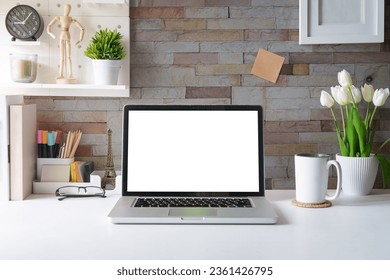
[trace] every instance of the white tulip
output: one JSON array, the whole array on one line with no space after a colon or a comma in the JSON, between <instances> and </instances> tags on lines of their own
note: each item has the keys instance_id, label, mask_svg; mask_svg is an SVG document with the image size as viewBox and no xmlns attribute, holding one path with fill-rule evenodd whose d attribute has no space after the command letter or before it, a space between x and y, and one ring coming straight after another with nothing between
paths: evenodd
<instances>
[{"instance_id":1,"label":"white tulip","mask_svg":"<svg viewBox=\"0 0 390 280\"><path fill-rule=\"evenodd\" d=\"M373 97L373 104L378 107L384 105L386 101L389 96L389 90L388 88L384 89L383 88L375 90Z\"/></svg>"},{"instance_id":2,"label":"white tulip","mask_svg":"<svg viewBox=\"0 0 390 280\"><path fill-rule=\"evenodd\" d=\"M374 89L373 86L365 83L363 88L362 86L361 89L361 90L364 100L368 103L372 102L373 97L374 93Z\"/></svg>"},{"instance_id":3,"label":"white tulip","mask_svg":"<svg viewBox=\"0 0 390 280\"><path fill-rule=\"evenodd\" d=\"M344 106L352 102L352 100L348 92L348 89L340 86L334 86L336 87L331 87L331 92L334 99L337 103Z\"/></svg>"},{"instance_id":4,"label":"white tulip","mask_svg":"<svg viewBox=\"0 0 390 280\"><path fill-rule=\"evenodd\" d=\"M321 94L320 101L322 106L324 106L330 108L334 105L334 100L331 95L327 92L323 90L322 89Z\"/></svg>"},{"instance_id":5,"label":"white tulip","mask_svg":"<svg viewBox=\"0 0 390 280\"><path fill-rule=\"evenodd\" d=\"M340 72L338 72L338 80L340 85L343 86L351 86L352 84L352 79L349 73L345 69Z\"/></svg>"},{"instance_id":6,"label":"white tulip","mask_svg":"<svg viewBox=\"0 0 390 280\"><path fill-rule=\"evenodd\" d=\"M362 95L359 89L353 85L352 84L350 88L351 90L352 96L356 105L358 103L362 100Z\"/></svg>"}]
</instances>

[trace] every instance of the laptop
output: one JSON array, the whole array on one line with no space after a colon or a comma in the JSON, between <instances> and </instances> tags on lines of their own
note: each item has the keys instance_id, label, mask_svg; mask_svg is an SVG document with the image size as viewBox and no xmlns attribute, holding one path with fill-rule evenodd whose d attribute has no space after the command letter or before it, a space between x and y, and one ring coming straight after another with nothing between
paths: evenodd
<instances>
[{"instance_id":1,"label":"laptop","mask_svg":"<svg viewBox=\"0 0 390 280\"><path fill-rule=\"evenodd\" d=\"M277 215L269 201L265 198L264 175L263 124L262 106L217 105L125 105L123 110L122 183L122 195L108 216L112 223L162 224L277 224Z\"/></svg>"}]
</instances>

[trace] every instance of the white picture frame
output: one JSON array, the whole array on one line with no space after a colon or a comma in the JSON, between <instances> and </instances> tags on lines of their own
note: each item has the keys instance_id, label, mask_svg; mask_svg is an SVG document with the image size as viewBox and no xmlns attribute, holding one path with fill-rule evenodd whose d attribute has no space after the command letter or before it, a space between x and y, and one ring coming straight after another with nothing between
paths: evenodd
<instances>
[{"instance_id":1,"label":"white picture frame","mask_svg":"<svg viewBox=\"0 0 390 280\"><path fill-rule=\"evenodd\" d=\"M299 44L338 44L361 43L379 43L384 42L384 0L299 0Z\"/></svg>"}]
</instances>

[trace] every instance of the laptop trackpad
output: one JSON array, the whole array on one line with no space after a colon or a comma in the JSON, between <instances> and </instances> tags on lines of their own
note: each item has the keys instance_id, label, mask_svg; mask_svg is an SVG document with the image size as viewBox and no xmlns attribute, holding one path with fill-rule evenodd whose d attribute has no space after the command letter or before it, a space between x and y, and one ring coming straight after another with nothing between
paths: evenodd
<instances>
[{"instance_id":1,"label":"laptop trackpad","mask_svg":"<svg viewBox=\"0 0 390 280\"><path fill-rule=\"evenodd\" d=\"M203 208L171 208L169 212L169 216L188 217L204 217L217 216L217 209Z\"/></svg>"}]
</instances>

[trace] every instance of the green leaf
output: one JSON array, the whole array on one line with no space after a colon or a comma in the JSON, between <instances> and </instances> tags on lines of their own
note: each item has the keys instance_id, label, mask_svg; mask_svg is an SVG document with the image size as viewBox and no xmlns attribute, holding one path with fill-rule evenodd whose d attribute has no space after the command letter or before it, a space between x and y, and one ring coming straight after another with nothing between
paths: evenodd
<instances>
[{"instance_id":1,"label":"green leaf","mask_svg":"<svg viewBox=\"0 0 390 280\"><path fill-rule=\"evenodd\" d=\"M354 126L354 115L353 113L354 107L351 107L349 111L348 118L346 124L345 133L346 131L346 139L348 143L349 153L349 157L353 157L357 156L359 143L357 142L359 141L357 133Z\"/></svg>"},{"instance_id":2,"label":"green leaf","mask_svg":"<svg viewBox=\"0 0 390 280\"><path fill-rule=\"evenodd\" d=\"M375 157L377 158L381 167L381 169L383 180L383 188L385 188L387 187L389 182L390 182L390 161L386 156L382 155L376 155Z\"/></svg>"},{"instance_id":3,"label":"green leaf","mask_svg":"<svg viewBox=\"0 0 390 280\"><path fill-rule=\"evenodd\" d=\"M347 149L346 145L341 136L340 133L337 133L338 140L341 154L343 155L341 156L347 156L349 155L348 148Z\"/></svg>"},{"instance_id":4,"label":"green leaf","mask_svg":"<svg viewBox=\"0 0 390 280\"><path fill-rule=\"evenodd\" d=\"M360 116L358 111L355 107L351 107L350 114L351 115L352 113L353 119L352 117L352 122L358 137L358 143L360 152L360 156L364 157L368 157L370 155L371 149L366 155L366 128L363 121Z\"/></svg>"}]
</instances>

